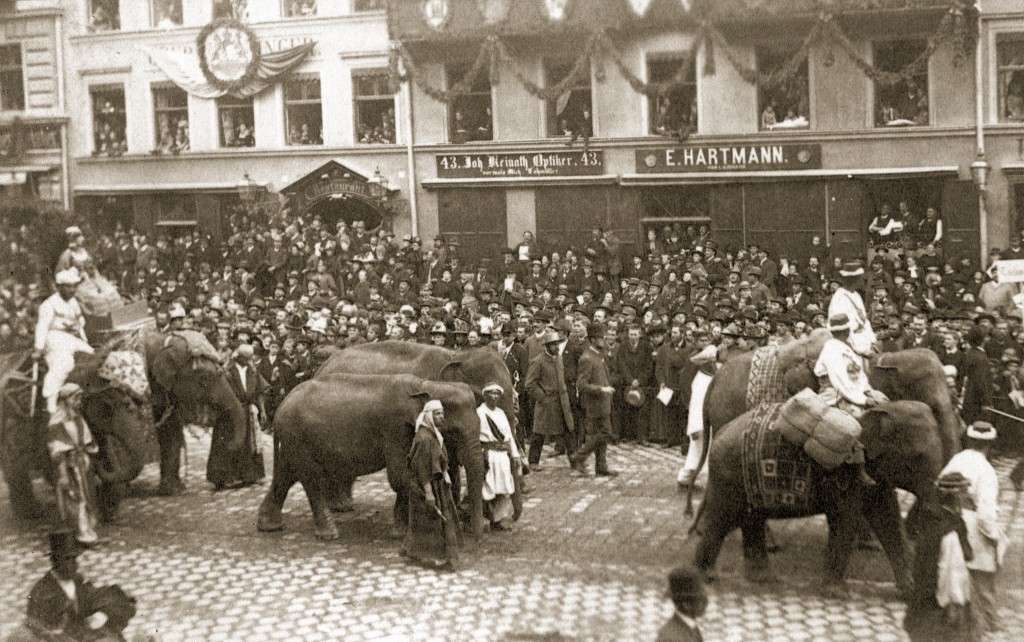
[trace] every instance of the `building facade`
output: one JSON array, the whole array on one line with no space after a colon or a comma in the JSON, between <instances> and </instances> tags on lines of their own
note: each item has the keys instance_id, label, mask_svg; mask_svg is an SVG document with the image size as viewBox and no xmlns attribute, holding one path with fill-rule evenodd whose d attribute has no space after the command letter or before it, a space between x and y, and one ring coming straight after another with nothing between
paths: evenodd
<instances>
[{"instance_id":1,"label":"building facade","mask_svg":"<svg viewBox=\"0 0 1024 642\"><path fill-rule=\"evenodd\" d=\"M63 79L63 46L64 18L60 0L0 0L0 198L9 203L13 201L46 201L61 207L70 207L70 194L68 188L68 156L65 144L67 120Z\"/></svg>"},{"instance_id":2,"label":"building facade","mask_svg":"<svg viewBox=\"0 0 1024 642\"><path fill-rule=\"evenodd\" d=\"M365 218L372 228L394 216L408 222L409 212L398 184L406 177L405 123L395 115L404 112L387 82L388 41L384 3L379 0L247 0L67 0L67 10L77 27L69 33L68 94L75 113L70 134L75 164L75 207L104 226L129 225L153 233L197 229L221 235L226 213L239 204L240 188L249 182L275 194L332 160L344 168L324 180L348 177L356 182L390 183L388 202L360 189L305 203L320 208L327 217ZM258 67L253 86L220 96L202 77L200 39L210 66L220 65L226 74L238 73L238 57L258 52ZM227 30L212 29L221 20L230 25ZM282 65L290 65L285 73L270 73Z\"/></svg>"},{"instance_id":3,"label":"building facade","mask_svg":"<svg viewBox=\"0 0 1024 642\"><path fill-rule=\"evenodd\" d=\"M943 251L976 258L1024 227L1024 10L1014 0L982 0L979 14L964 0L897 0L832 3L838 12L823 26L820 3L809 0L691 0L305 0L67 0L67 75L75 208L108 224L117 221L150 230L198 227L216 233L247 180L293 196L296 184L309 192L296 202L332 218L366 218L424 238L439 233L459 239L466 253L490 254L534 231L552 250L570 246L594 226L616 231L627 252L642 253L646 236L671 224L705 226L732 248L759 243L801 259L814 236L833 246L836 257L865 254L870 221L884 205L922 217L932 207L944 223ZM265 63L312 42L312 52L251 96L213 95L195 68L202 55L199 36L218 43L214 21L232 18L242 22ZM384 184L388 189L345 188L348 180Z\"/></svg>"}]
</instances>

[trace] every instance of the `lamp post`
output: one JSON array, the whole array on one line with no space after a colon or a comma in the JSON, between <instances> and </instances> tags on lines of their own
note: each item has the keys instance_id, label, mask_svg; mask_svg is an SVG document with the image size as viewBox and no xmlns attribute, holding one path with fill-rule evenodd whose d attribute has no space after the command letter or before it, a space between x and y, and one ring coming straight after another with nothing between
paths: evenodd
<instances>
[{"instance_id":1,"label":"lamp post","mask_svg":"<svg viewBox=\"0 0 1024 642\"><path fill-rule=\"evenodd\" d=\"M249 173L245 172L243 178L237 183L236 188L239 198L245 211L249 215L266 212L271 217L280 206L280 202L276 194L269 193L266 184L258 183L252 179Z\"/></svg>"},{"instance_id":2,"label":"lamp post","mask_svg":"<svg viewBox=\"0 0 1024 642\"><path fill-rule=\"evenodd\" d=\"M392 214L391 205L389 201L391 188L389 179L381 173L379 166L377 166L372 177L367 179L369 183L377 186L376 193L376 198L379 200L382 210L390 216Z\"/></svg>"},{"instance_id":3,"label":"lamp post","mask_svg":"<svg viewBox=\"0 0 1024 642\"><path fill-rule=\"evenodd\" d=\"M979 242L981 257L981 265L984 265L987 259L988 245L987 214L987 192L988 186L987 181L991 167L983 151L978 153L976 160L969 166L973 183L978 187L979 226Z\"/></svg>"}]
</instances>

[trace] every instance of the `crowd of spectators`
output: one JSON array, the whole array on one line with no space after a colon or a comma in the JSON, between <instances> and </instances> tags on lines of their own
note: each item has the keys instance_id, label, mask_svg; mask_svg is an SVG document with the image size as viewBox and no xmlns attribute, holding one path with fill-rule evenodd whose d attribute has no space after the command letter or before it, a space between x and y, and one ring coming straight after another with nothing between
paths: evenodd
<instances>
[{"instance_id":1,"label":"crowd of spectators","mask_svg":"<svg viewBox=\"0 0 1024 642\"><path fill-rule=\"evenodd\" d=\"M572 337L595 318L606 325L611 369L618 391L616 427L620 437L681 443L682 433L654 414L634 417L623 402L630 386L644 389L649 411L659 385L675 386L672 361L662 348L717 344L721 361L758 346L788 342L826 325L829 296L838 286L838 271L850 257L833 256L817 237L806 261L771 253L761 246L721 247L705 229L673 225L651 230L635 254L629 254L613 234L594 228L586 242L570 248L546 248L528 232L518 246L468 264L457 241L439 236L426 243L386 231L368 232L362 224L328 226L323 220L284 212L270 219L238 210L229 216L229 232L222 243L198 231L170 238L119 227L108 234L85 228L86 245L100 273L117 285L126 300L146 299L159 327L167 326L172 309L185 310L184 326L204 332L226 359L239 341L253 342L258 354L283 355L286 364L308 357L324 345L339 348L374 341L421 341L461 348L515 340L524 344L532 358L540 349L537 337L548 327ZM866 265L864 300L883 351L927 346L946 364L958 365L970 330L979 325L987 333L983 347L995 368L995 403L1013 414L1024 404L1024 373L1021 369L1024 335L1014 284L999 283L969 256L945 256L931 243L919 250L880 249ZM51 290L34 254L28 228L0 227L0 262L5 268L0 290L0 353L31 345L36 306ZM274 383L283 395L308 369L284 368ZM1024 258L1020 237L1013 237L1005 251L992 250L989 259Z\"/></svg>"}]
</instances>

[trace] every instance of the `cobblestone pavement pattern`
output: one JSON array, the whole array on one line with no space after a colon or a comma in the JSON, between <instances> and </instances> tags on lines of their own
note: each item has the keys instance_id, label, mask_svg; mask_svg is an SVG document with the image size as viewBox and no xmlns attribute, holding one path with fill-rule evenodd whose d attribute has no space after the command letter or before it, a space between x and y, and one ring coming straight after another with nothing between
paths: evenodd
<instances>
[{"instance_id":1,"label":"cobblestone pavement pattern","mask_svg":"<svg viewBox=\"0 0 1024 642\"><path fill-rule=\"evenodd\" d=\"M672 608L665 595L667 569L679 561L689 522L683 518L684 497L676 492L674 477L681 460L676 450L625 445L611 448L611 460L623 473L613 480L572 476L564 458L545 460L545 470L528 478L532 487L523 517L512 532L487 534L478 548L466 551L462 570L444 575L408 565L397 553L398 543L389 537L392 494L382 473L356 483L356 511L338 516L340 540L323 544L314 537L309 507L300 486L294 487L285 508L285 532L258 534L254 517L267 485L213 494L202 476L208 447L190 436L186 495L173 498L156 497L156 465L149 465L115 521L103 529L104 544L79 558L85 576L100 583L119 583L139 599L139 612L127 633L153 635L159 640L346 640L466 640L579 640L612 641L653 640ZM721 557L706 616L700 620L706 641L901 640L902 604L897 599L888 568L881 553L857 552L851 567L852 600L825 600L817 590L826 535L824 518L771 522L783 550L771 557L781 581L771 586L750 585L742 579L739 532L730 535ZM0 640L20 622L29 588L48 569L44 525L19 525L12 518L4 487L0 492ZM1020 640L1024 626L1024 557L1021 552L1024 495L1015 494L1007 478L1012 460L996 460L1002 482L1001 509L1012 543L1000 584L1000 614L1006 630L993 640Z\"/></svg>"}]
</instances>

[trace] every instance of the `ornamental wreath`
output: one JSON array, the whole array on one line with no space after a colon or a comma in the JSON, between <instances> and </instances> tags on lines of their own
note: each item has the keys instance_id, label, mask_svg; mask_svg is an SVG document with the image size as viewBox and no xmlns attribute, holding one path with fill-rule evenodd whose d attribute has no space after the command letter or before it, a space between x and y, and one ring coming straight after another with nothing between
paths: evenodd
<instances>
[{"instance_id":1,"label":"ornamental wreath","mask_svg":"<svg viewBox=\"0 0 1024 642\"><path fill-rule=\"evenodd\" d=\"M234 18L229 18L216 21L206 25L198 34L196 42L200 68L208 82L219 90L232 94L239 88L252 82L256 77L261 58L260 43L256 34L249 26ZM206 43L210 35L220 28L232 29L240 32L247 42L252 55L242 76L235 80L225 80L216 76L209 66Z\"/></svg>"}]
</instances>

